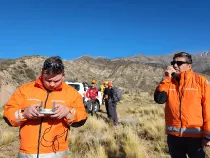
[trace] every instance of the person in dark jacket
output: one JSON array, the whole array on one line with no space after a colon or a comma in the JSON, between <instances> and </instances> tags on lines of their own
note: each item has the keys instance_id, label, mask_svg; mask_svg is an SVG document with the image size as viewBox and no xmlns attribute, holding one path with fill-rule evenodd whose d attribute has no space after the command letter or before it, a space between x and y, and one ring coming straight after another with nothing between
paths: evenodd
<instances>
[{"instance_id":1,"label":"person in dark jacket","mask_svg":"<svg viewBox=\"0 0 210 158\"><path fill-rule=\"evenodd\" d=\"M109 116L110 120L111 118L115 126L119 125L118 124L118 120L116 108L117 103L113 101L113 96L114 92L112 88L113 87L112 82L108 82L108 87L109 88L105 89L105 96L108 107L108 111L109 115L108 118Z\"/></svg>"},{"instance_id":2,"label":"person in dark jacket","mask_svg":"<svg viewBox=\"0 0 210 158\"><path fill-rule=\"evenodd\" d=\"M111 115L109 111L108 102L108 89L109 91L108 86L108 80L106 85L105 83L105 85L103 97L104 103L105 101L105 106L107 114L107 116L110 120L111 119Z\"/></svg>"}]
</instances>

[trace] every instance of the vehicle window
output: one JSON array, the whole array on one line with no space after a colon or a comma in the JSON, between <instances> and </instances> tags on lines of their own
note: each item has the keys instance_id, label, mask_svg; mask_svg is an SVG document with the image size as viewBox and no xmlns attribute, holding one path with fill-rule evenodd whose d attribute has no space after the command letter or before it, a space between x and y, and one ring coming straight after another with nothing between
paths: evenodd
<instances>
[{"instance_id":1,"label":"vehicle window","mask_svg":"<svg viewBox=\"0 0 210 158\"><path fill-rule=\"evenodd\" d=\"M77 90L78 92L80 89L80 85L74 84L68 84Z\"/></svg>"}]
</instances>

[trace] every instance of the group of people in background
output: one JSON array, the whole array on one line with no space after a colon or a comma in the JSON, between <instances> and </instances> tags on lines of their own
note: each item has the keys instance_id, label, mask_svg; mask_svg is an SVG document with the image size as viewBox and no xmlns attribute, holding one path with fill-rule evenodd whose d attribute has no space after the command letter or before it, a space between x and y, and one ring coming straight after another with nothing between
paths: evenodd
<instances>
[{"instance_id":1,"label":"group of people in background","mask_svg":"<svg viewBox=\"0 0 210 158\"><path fill-rule=\"evenodd\" d=\"M118 121L116 108L117 102L116 102L111 98L113 98L113 94L114 92L112 88L113 87L113 83L110 81L104 81L102 85L101 84L100 89L102 96L102 105L106 104L105 105L107 116L108 118L112 120L115 126L117 126L118 125ZM98 95L98 89L96 85L96 80L93 80L91 81L92 85L90 88L89 87L86 93L86 96L90 102L94 102L96 99Z\"/></svg>"}]
</instances>

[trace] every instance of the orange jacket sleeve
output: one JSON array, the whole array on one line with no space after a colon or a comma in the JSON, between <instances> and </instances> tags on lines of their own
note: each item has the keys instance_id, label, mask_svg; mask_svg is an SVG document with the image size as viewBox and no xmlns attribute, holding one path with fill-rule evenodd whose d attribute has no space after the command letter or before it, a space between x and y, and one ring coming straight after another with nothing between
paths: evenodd
<instances>
[{"instance_id":1,"label":"orange jacket sleeve","mask_svg":"<svg viewBox=\"0 0 210 158\"><path fill-rule=\"evenodd\" d=\"M164 91L168 94L169 87L171 83L171 78L167 76L164 76L163 79L157 87L156 90L160 91L158 92Z\"/></svg>"},{"instance_id":2,"label":"orange jacket sleeve","mask_svg":"<svg viewBox=\"0 0 210 158\"><path fill-rule=\"evenodd\" d=\"M71 106L70 104L69 113L65 119L65 120L68 125L73 125L71 124L77 123L79 127L80 126L82 125L86 122L83 121L86 121L87 117L86 109L85 108L83 103L82 96L78 93L77 95L76 93L76 98L72 104Z\"/></svg>"},{"instance_id":3,"label":"orange jacket sleeve","mask_svg":"<svg viewBox=\"0 0 210 158\"><path fill-rule=\"evenodd\" d=\"M10 98L5 106L4 111L4 118L7 123L11 126L21 126L26 120L26 119L23 115L23 111L22 111L24 106L23 106L25 101L25 97L23 93L22 92L22 87L18 88L15 92Z\"/></svg>"},{"instance_id":4,"label":"orange jacket sleeve","mask_svg":"<svg viewBox=\"0 0 210 158\"><path fill-rule=\"evenodd\" d=\"M171 83L171 78L170 78L167 76L166 75L157 87L154 93L154 101L159 104L162 104L166 102L168 97L168 90Z\"/></svg>"},{"instance_id":5,"label":"orange jacket sleeve","mask_svg":"<svg viewBox=\"0 0 210 158\"><path fill-rule=\"evenodd\" d=\"M210 140L210 84L206 79L201 82L203 82L202 87L202 100L201 100L203 108L203 117L204 127L203 125L204 131L204 136L208 137Z\"/></svg>"}]
</instances>

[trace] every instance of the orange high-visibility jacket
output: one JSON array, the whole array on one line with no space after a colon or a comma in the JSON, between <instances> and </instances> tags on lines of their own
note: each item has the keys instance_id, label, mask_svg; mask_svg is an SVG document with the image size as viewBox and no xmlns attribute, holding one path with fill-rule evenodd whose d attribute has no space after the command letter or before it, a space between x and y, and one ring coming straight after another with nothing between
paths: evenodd
<instances>
[{"instance_id":1,"label":"orange high-visibility jacket","mask_svg":"<svg viewBox=\"0 0 210 158\"><path fill-rule=\"evenodd\" d=\"M15 126L20 126L20 150L21 156L32 155L39 153L40 155L47 154L43 157L50 157L50 155L54 153L58 153L57 155L61 157L67 156L69 132L69 127L71 124L83 122L81 125L83 125L87 118L87 114L81 96L75 89L68 85L63 82L61 86L56 89L56 90L49 92L44 88L40 77L36 81L27 83L19 87L16 91L11 97L5 107L4 112L4 118L10 125ZM25 118L23 114L23 110L27 107L33 104L41 104L42 101L42 108L51 109L54 103L58 104L62 104L69 107L69 114L66 118L60 119L53 119L48 117L44 117L37 119L30 119ZM39 149L37 148L39 144Z\"/></svg>"},{"instance_id":2,"label":"orange high-visibility jacket","mask_svg":"<svg viewBox=\"0 0 210 158\"><path fill-rule=\"evenodd\" d=\"M210 138L210 95L209 84L205 77L196 74L191 70L180 73L180 82L174 79L168 78L170 77L165 76L162 82L157 87L156 91L162 92L166 92L167 98L165 108L165 116L166 130L166 134L169 134L181 137L206 137Z\"/></svg>"}]
</instances>

